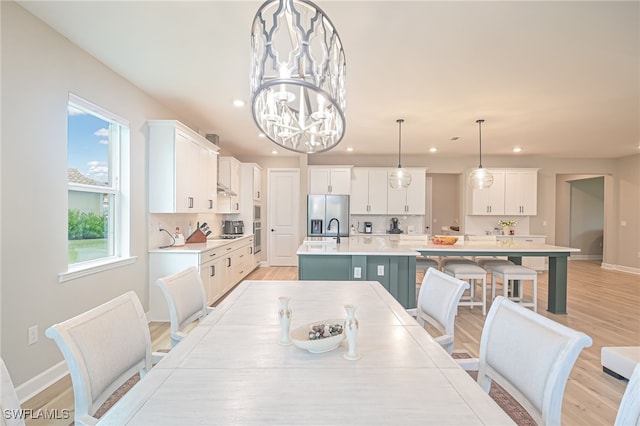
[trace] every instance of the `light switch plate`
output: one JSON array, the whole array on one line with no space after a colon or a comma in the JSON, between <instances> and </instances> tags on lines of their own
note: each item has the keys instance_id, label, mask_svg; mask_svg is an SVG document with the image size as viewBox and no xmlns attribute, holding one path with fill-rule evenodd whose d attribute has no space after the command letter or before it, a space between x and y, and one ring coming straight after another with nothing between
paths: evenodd
<instances>
[{"instance_id":1,"label":"light switch plate","mask_svg":"<svg viewBox=\"0 0 640 426\"><path fill-rule=\"evenodd\" d=\"M354 267L354 278L361 278L361 267Z\"/></svg>"},{"instance_id":2,"label":"light switch plate","mask_svg":"<svg viewBox=\"0 0 640 426\"><path fill-rule=\"evenodd\" d=\"M377 268L377 275L380 276L384 276L384 265L378 265Z\"/></svg>"}]
</instances>

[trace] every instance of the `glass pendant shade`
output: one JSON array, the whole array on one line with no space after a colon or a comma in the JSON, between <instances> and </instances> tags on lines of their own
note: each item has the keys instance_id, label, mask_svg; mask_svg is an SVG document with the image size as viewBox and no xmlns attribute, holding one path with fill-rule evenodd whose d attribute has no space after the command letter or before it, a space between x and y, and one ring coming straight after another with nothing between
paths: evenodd
<instances>
[{"instance_id":1,"label":"glass pendant shade","mask_svg":"<svg viewBox=\"0 0 640 426\"><path fill-rule=\"evenodd\" d=\"M401 163L401 126L405 119L397 119L399 135L398 140L398 168L392 172L388 174L388 179L390 187L394 189L406 188L410 185L412 181L412 177L410 173L406 170L402 168Z\"/></svg>"},{"instance_id":2,"label":"glass pendant shade","mask_svg":"<svg viewBox=\"0 0 640 426\"><path fill-rule=\"evenodd\" d=\"M410 185L412 181L412 177L410 173L406 170L402 168L398 168L389 174L389 184L391 188L395 189L406 188Z\"/></svg>"},{"instance_id":3,"label":"glass pendant shade","mask_svg":"<svg viewBox=\"0 0 640 426\"><path fill-rule=\"evenodd\" d=\"M493 183L494 179L493 175L484 168L478 168L471 171L469 175L469 183L473 189L483 189L491 187Z\"/></svg>"},{"instance_id":4,"label":"glass pendant shade","mask_svg":"<svg viewBox=\"0 0 640 426\"><path fill-rule=\"evenodd\" d=\"M272 0L264 2L256 14L252 25L251 38L252 49L250 82L253 118L260 129L271 141L284 148L295 152L311 154L330 150L342 141L345 131L345 90L346 62L341 40L334 26L324 12L309 0Z\"/></svg>"},{"instance_id":5,"label":"glass pendant shade","mask_svg":"<svg viewBox=\"0 0 640 426\"><path fill-rule=\"evenodd\" d=\"M470 172L469 177L469 184L472 189L485 189L491 187L493 183L494 179L493 175L482 166L482 136L481 129L482 123L486 120L480 119L475 121L478 123L479 129L479 166L475 169Z\"/></svg>"}]
</instances>

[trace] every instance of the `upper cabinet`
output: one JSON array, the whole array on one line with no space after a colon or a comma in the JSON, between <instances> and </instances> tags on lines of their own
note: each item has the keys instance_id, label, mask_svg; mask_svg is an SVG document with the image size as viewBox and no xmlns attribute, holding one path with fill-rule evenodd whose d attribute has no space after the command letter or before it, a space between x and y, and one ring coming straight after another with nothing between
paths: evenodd
<instances>
[{"instance_id":1,"label":"upper cabinet","mask_svg":"<svg viewBox=\"0 0 640 426\"><path fill-rule=\"evenodd\" d=\"M470 199L469 204L469 214L474 215L504 215L505 195L505 174L504 170L498 170L492 169L488 170L492 173L494 179L493 183L489 188L479 189L475 189L469 188Z\"/></svg>"},{"instance_id":2,"label":"upper cabinet","mask_svg":"<svg viewBox=\"0 0 640 426\"><path fill-rule=\"evenodd\" d=\"M217 154L218 148L206 139L183 124L174 120L150 120L148 122L149 132L149 212L154 213L202 213L215 211L216 197L216 188L215 175L211 169L216 163L212 160Z\"/></svg>"},{"instance_id":3,"label":"upper cabinet","mask_svg":"<svg viewBox=\"0 0 640 426\"><path fill-rule=\"evenodd\" d=\"M513 171L507 170L505 173L505 214L510 215L537 215L537 170L531 170Z\"/></svg>"},{"instance_id":4,"label":"upper cabinet","mask_svg":"<svg viewBox=\"0 0 640 426\"><path fill-rule=\"evenodd\" d=\"M468 214L475 215L537 215L537 169L488 169L493 175L494 181L491 187L486 189L468 189Z\"/></svg>"},{"instance_id":5,"label":"upper cabinet","mask_svg":"<svg viewBox=\"0 0 640 426\"><path fill-rule=\"evenodd\" d=\"M262 171L261 167L256 164L252 164L253 174L253 186L252 190L253 194L253 200L257 202L262 201Z\"/></svg>"},{"instance_id":6,"label":"upper cabinet","mask_svg":"<svg viewBox=\"0 0 640 426\"><path fill-rule=\"evenodd\" d=\"M387 214L387 197L388 181L386 168L362 168L356 167L352 169L351 180L351 186L350 209L351 214Z\"/></svg>"},{"instance_id":7,"label":"upper cabinet","mask_svg":"<svg viewBox=\"0 0 640 426\"><path fill-rule=\"evenodd\" d=\"M402 215L425 215L426 191L426 169L422 168L407 168L406 170L410 172L412 177L412 182L407 188L395 189L389 187L387 190L387 214ZM388 181L385 181L385 185L388 187ZM393 172L389 168L388 173Z\"/></svg>"},{"instance_id":8,"label":"upper cabinet","mask_svg":"<svg viewBox=\"0 0 640 426\"><path fill-rule=\"evenodd\" d=\"M351 195L351 167L346 167L310 166L308 174L308 194L316 195L320 194L332 194Z\"/></svg>"},{"instance_id":9,"label":"upper cabinet","mask_svg":"<svg viewBox=\"0 0 640 426\"><path fill-rule=\"evenodd\" d=\"M240 185L240 170L241 164L236 158L227 156L222 156L219 158L218 171L218 182L225 187L231 190L236 195L231 195L227 194L218 196L218 204L217 213L235 214L240 212L240 194L241 190Z\"/></svg>"}]
</instances>

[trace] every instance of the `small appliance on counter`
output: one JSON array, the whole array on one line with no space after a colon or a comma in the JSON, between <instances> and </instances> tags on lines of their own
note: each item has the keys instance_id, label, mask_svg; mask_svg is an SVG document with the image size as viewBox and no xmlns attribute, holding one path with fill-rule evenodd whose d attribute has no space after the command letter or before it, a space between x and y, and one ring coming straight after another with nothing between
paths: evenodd
<instances>
[{"instance_id":1,"label":"small appliance on counter","mask_svg":"<svg viewBox=\"0 0 640 426\"><path fill-rule=\"evenodd\" d=\"M242 236L244 233L244 224L242 220L223 220L221 230L222 233L220 237L223 238L236 238Z\"/></svg>"},{"instance_id":2,"label":"small appliance on counter","mask_svg":"<svg viewBox=\"0 0 640 426\"><path fill-rule=\"evenodd\" d=\"M364 222L364 233L367 234L371 234L372 232L372 222Z\"/></svg>"},{"instance_id":3,"label":"small appliance on counter","mask_svg":"<svg viewBox=\"0 0 640 426\"><path fill-rule=\"evenodd\" d=\"M398 218L394 217L392 218L391 219L391 224L390 228L387 232L390 234L402 234L403 230L399 228L399 222Z\"/></svg>"}]
</instances>

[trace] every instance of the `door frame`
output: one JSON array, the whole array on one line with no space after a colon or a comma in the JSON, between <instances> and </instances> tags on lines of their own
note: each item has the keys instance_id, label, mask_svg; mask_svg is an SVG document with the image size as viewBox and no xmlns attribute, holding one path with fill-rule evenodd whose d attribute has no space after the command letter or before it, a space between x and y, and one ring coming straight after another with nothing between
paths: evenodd
<instances>
[{"instance_id":1,"label":"door frame","mask_svg":"<svg viewBox=\"0 0 640 426\"><path fill-rule=\"evenodd\" d=\"M299 168L267 168L267 194L270 194L267 198L267 212L266 216L267 222L267 226L266 231L267 235L266 248L267 250L266 257L268 265L272 266L273 240L274 233L270 231L274 226L270 212L272 211L273 203L277 197L275 197L275 189L271 187L271 181L272 175L276 173L289 172L297 176L297 181L298 190L291 194L292 201L292 205L294 209L294 220L294 227L293 234L296 239L300 239L301 216L300 195L300 177L301 173ZM297 250L297 246L291 248L292 252L290 256L294 257Z\"/></svg>"}]
</instances>

